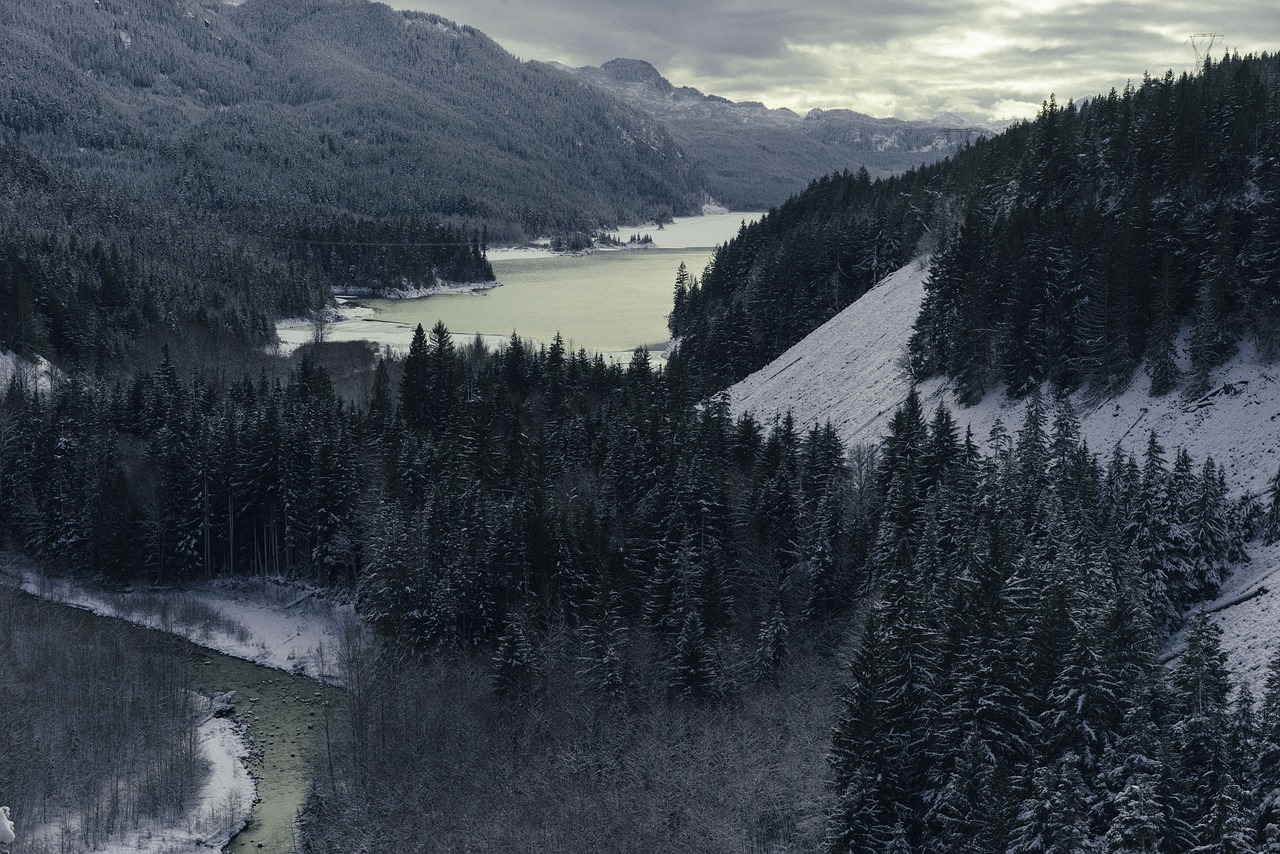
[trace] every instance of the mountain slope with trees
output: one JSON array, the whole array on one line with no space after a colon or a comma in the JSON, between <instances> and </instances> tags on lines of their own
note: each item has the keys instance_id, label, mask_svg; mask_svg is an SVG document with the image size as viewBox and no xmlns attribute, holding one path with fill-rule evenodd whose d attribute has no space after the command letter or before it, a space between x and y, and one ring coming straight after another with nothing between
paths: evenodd
<instances>
[{"instance_id":1,"label":"mountain slope with trees","mask_svg":"<svg viewBox=\"0 0 1280 854\"><path fill-rule=\"evenodd\" d=\"M0 62L0 298L16 309L0 318L0 348L98 370L145 352L155 359L161 343L216 351L269 344L277 317L313 314L328 301L331 287L379 290L494 278L485 256L489 240L664 217L699 210L702 181L667 133L654 120L549 68L518 61L480 33L433 16L401 12L363 0L251 0L242 4L155 3L144 0L110 0L82 5L5 4L0 11L6 44Z\"/></svg>"},{"instance_id":2,"label":"mountain slope with trees","mask_svg":"<svg viewBox=\"0 0 1280 854\"><path fill-rule=\"evenodd\" d=\"M115 180L126 190L162 202L227 213L246 225L311 208L376 218L421 215L486 220L539 234L556 228L587 227L696 211L700 202L700 181L669 136L652 119L545 67L519 62L478 31L426 14L403 12L363 0L249 0L243 4L155 3L144 0L108 0L90 5L54 6L9 3L0 13L9 46L0 62L0 127L41 158Z\"/></svg>"},{"instance_id":3,"label":"mountain slope with trees","mask_svg":"<svg viewBox=\"0 0 1280 854\"><path fill-rule=\"evenodd\" d=\"M1275 247L1280 244L1280 147L1280 58L1267 54L1208 61L1197 75L1167 75L1079 104L1046 103L1040 117L968 147L946 161L872 184L865 175L840 174L821 179L722 248L696 288L688 285L672 316L672 332L683 339L677 359L703 389L720 388L760 367L856 298L877 279L871 272L882 258L893 268L920 251L936 252L912 346L912 369L917 379L941 373L958 381L968 402L1001 383L1017 395L1046 380L1068 387L1084 384L1114 389L1126 382L1141 359L1152 365L1154 393L1171 390L1181 378L1171 353L1180 328L1191 329L1191 381L1202 392L1208 370L1229 358L1241 337L1251 337L1263 351L1275 350L1280 274Z\"/></svg>"},{"instance_id":4,"label":"mountain slope with trees","mask_svg":"<svg viewBox=\"0 0 1280 854\"><path fill-rule=\"evenodd\" d=\"M661 121L705 175L707 191L721 204L736 210L765 210L799 192L814 176L865 167L874 178L896 173L944 157L988 130L955 122L878 119L848 110L813 110L803 117L788 109L769 109L757 102L737 103L687 87L675 87L650 64L642 60L614 59L599 67L563 68L598 89L612 94Z\"/></svg>"},{"instance_id":5,"label":"mountain slope with trees","mask_svg":"<svg viewBox=\"0 0 1280 854\"><path fill-rule=\"evenodd\" d=\"M431 844L455 850L710 850L1247 852L1280 839L1280 662L1260 699L1234 687L1214 622L1187 612L1212 598L1255 543L1280 540L1280 495L1233 497L1230 465L1137 430L1128 446L1092 446L1068 394L1049 401L1041 382L1112 389L1124 364L1070 359L1094 334L1135 361L1166 321L1190 317L1189 364L1207 379L1241 334L1264 339L1272 289L1265 234L1274 208L1271 148L1251 154L1248 139L1270 141L1276 61L1268 57L1211 62L1199 78L1164 79L1080 107L1056 108L945 163L874 183L866 171L827 177L737 236L698 279L680 275L671 320L681 348L665 369L639 349L625 366L562 345L455 343L444 325L418 330L404 359L349 345L310 345L293 360L162 350L148 367L106 373L113 354L79 319L84 312L118 321L151 346L223 319L246 327L348 275L370 279L484 269L485 232L473 224L335 207L245 208L244 188L158 211L107 162L130 163L134 143L72 147L50 128L11 146L4 261L19 313L3 332L80 355L48 390L14 377L0 400L0 538L46 565L100 576L111 583L178 583L245 574L283 576L343 591L378 637L375 648L343 648L351 725L327 734L300 828L307 851ZM734 414L720 389L754 361L777 353L930 245L936 260L918 286L922 311L904 370L949 378L966 398L1000 379L1025 399L1015 433L998 421L979 438L909 388L878 444L846 446L835 426ZM1125 195L1133 174L1156 180L1186 213L1128 238L1182 235L1198 302L1148 304L1151 250L1122 251L1125 219L1148 209ZM253 23L277 53L330 25L392 20L378 7L342 2L259 4L207 13ZM1130 172L1164 92L1205 174ZM1079 279L1045 272L1057 258L1116 262ZM362 252L395 241L444 244L445 255ZM1180 627L1188 629L1176 665L1162 669L1156 650ZM1117 150L1071 159L1103 126ZM298 187L284 177L262 190L295 206ZM212 144L252 147L254 121ZM192 13L192 37L230 33ZM392 16L400 27L449 27L433 18ZM133 28L113 47L125 56L145 39ZM170 66L138 88L178 86ZM329 97L294 77L305 105ZM1066 320L1123 317L1118 328ZM1073 303L1048 300L1079 281Z\"/></svg>"}]
</instances>

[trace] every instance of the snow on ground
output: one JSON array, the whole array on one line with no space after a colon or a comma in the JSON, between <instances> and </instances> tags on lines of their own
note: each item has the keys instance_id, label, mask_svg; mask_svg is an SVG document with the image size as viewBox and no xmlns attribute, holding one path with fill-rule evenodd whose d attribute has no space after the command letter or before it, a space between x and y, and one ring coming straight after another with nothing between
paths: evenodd
<instances>
[{"instance_id":1,"label":"snow on ground","mask_svg":"<svg viewBox=\"0 0 1280 854\"><path fill-rule=\"evenodd\" d=\"M337 682L334 653L340 645L364 633L351 605L330 601L307 589L266 579L213 582L178 591L137 590L123 593L107 592L73 580L49 578L13 560L0 563L0 583L16 586L36 596L182 636L208 648L274 668L302 673L330 682ZM199 738L212 768L193 807L178 821L170 824L150 823L115 839L99 851L109 854L183 854L221 849L243 826L250 816L257 790L243 762L249 751L230 720L210 717L199 727ZM59 850L56 835L76 820L68 815L62 821L33 830L29 840L45 842L47 850Z\"/></svg>"},{"instance_id":2,"label":"snow on ground","mask_svg":"<svg viewBox=\"0 0 1280 854\"><path fill-rule=\"evenodd\" d=\"M667 249L712 249L734 238L743 223L750 224L759 220L763 214L756 212L732 212L719 206L705 205L703 216L677 218L661 227L655 224L624 226L606 233L624 245L616 247L598 247L586 253L617 251L632 251L651 247ZM489 261L522 260L560 257L563 253L551 251L549 241L544 240L529 245L514 247L490 248L486 254ZM626 245L634 235L648 236L653 240L651 244ZM692 272L700 276L701 270Z\"/></svg>"},{"instance_id":3,"label":"snow on ground","mask_svg":"<svg viewBox=\"0 0 1280 854\"><path fill-rule=\"evenodd\" d=\"M323 318L326 323L340 322L368 316L373 314L374 310L356 302L354 297L342 295L335 295L336 306L326 306L323 310ZM315 324L315 318L300 316L277 320L277 330L305 328L313 331Z\"/></svg>"},{"instance_id":4,"label":"snow on ground","mask_svg":"<svg viewBox=\"0 0 1280 854\"><path fill-rule=\"evenodd\" d=\"M388 289L375 292L371 289L366 291L357 289L334 294L337 299L349 298L372 297L391 300L414 299L443 294L472 294L503 286L500 281L464 282L438 281L430 286L419 286ZM362 313L357 311L353 313L344 313L341 319L349 319ZM368 309L363 313L371 313Z\"/></svg>"},{"instance_id":5,"label":"snow on ground","mask_svg":"<svg viewBox=\"0 0 1280 854\"><path fill-rule=\"evenodd\" d=\"M1228 666L1239 682L1247 683L1255 698L1261 698L1269 664L1280 647L1280 543L1270 546L1254 543L1249 550L1250 562L1238 567L1225 583L1218 598L1204 607L1223 630L1222 645L1228 656ZM1179 634L1169 645L1171 659L1182 650L1182 638Z\"/></svg>"},{"instance_id":6,"label":"snow on ground","mask_svg":"<svg viewBox=\"0 0 1280 854\"><path fill-rule=\"evenodd\" d=\"M734 414L750 411L765 421L790 411L800 427L830 421L847 444L877 441L886 431L889 418L908 393L910 385L905 366L905 345L923 297L924 263L909 265L885 278L867 294L763 368L729 389Z\"/></svg>"},{"instance_id":7,"label":"snow on ground","mask_svg":"<svg viewBox=\"0 0 1280 854\"><path fill-rule=\"evenodd\" d=\"M414 299L442 294L474 294L501 286L501 282L465 283L441 282L429 287L417 287L392 290L377 294L376 298L393 300ZM293 317L277 320L276 330L279 341L279 352L287 355L298 348L315 340L315 319L306 317ZM375 297L372 292L366 294L335 294L336 307L326 307L324 319L326 323L339 323L368 317L376 313L375 309L362 305L356 301L362 297Z\"/></svg>"},{"instance_id":8,"label":"snow on ground","mask_svg":"<svg viewBox=\"0 0 1280 854\"><path fill-rule=\"evenodd\" d=\"M208 775L192 805L182 817L175 822L145 821L137 828L115 836L94 850L97 854L182 854L221 850L244 826L250 816L256 794L256 787L245 766L248 748L230 720L210 717L198 728L198 737L210 766ZM18 836L24 850L43 851L81 850L72 842L69 850L64 841L78 837L77 816L66 816L60 821L40 826Z\"/></svg>"},{"instance_id":9,"label":"snow on ground","mask_svg":"<svg viewBox=\"0 0 1280 854\"><path fill-rule=\"evenodd\" d=\"M8 582L36 596L185 637L199 645L266 666L307 675L327 682L337 682L333 651L360 626L352 605L330 601L302 588L265 579L216 581L177 591L138 590L120 593L96 589L74 580L48 578L29 568L0 567L0 582Z\"/></svg>"},{"instance_id":10,"label":"snow on ground","mask_svg":"<svg viewBox=\"0 0 1280 854\"><path fill-rule=\"evenodd\" d=\"M765 422L791 411L799 429L829 420L847 444L878 442L887 432L890 417L907 395L911 384L905 366L906 345L924 293L927 264L917 261L886 277L875 288L767 366L729 389L734 413L749 411ZM1208 455L1225 468L1230 493L1264 495L1280 464L1280 366L1260 364L1247 342L1233 360L1211 373L1208 395L1190 401L1177 391L1160 398L1148 397L1149 378L1141 368L1126 389L1107 400L1085 389L1072 396L1084 437L1094 452L1105 457L1117 444L1140 457L1153 430L1172 461L1174 447L1185 446L1198 464ZM1267 664L1280 643L1280 548L1254 544L1251 562L1240 567L1227 581L1220 597L1206 606L1222 628L1232 669L1259 695ZM970 425L977 439L984 443L997 418L1012 432L1022 423L1025 401L1012 401L999 391L990 392L978 405L966 409L958 404L949 381L934 378L918 387L928 417L939 402L949 405L961 430ZM1230 604L1261 586L1271 591L1238 604ZM1176 637L1170 646L1171 654L1179 649Z\"/></svg>"},{"instance_id":11,"label":"snow on ground","mask_svg":"<svg viewBox=\"0 0 1280 854\"><path fill-rule=\"evenodd\" d=\"M927 264L917 261L886 277L871 291L760 371L729 389L735 415L748 410L766 422L790 410L799 428L830 421L847 444L877 442L887 433L890 417L907 395L911 384L906 368L906 345L924 293ZM1171 457L1175 447L1184 445L1198 462L1208 455L1225 467L1232 494L1263 493L1280 463L1280 365L1259 364L1247 343L1238 357L1210 374L1210 394L1190 402L1176 391L1161 398L1148 397L1149 379L1142 368L1120 395L1104 400L1088 389L1074 393L1073 400L1086 441L1094 452L1105 456L1117 444L1140 455L1153 429ZM951 409L961 429L971 426L977 439L984 442L997 418L1015 432L1022 420L1025 401L1013 401L997 390L969 409L958 404L949 380L933 378L918 387L927 416L941 402Z\"/></svg>"},{"instance_id":12,"label":"snow on ground","mask_svg":"<svg viewBox=\"0 0 1280 854\"><path fill-rule=\"evenodd\" d=\"M378 312L355 301L365 296L393 300L407 300L443 294L475 294L502 286L501 282L494 282L466 283L441 282L433 286L391 290L377 295L370 294L335 294L336 307L326 307L324 319L326 323L338 323L370 317ZM275 325L279 343L278 352L287 355L304 345L314 342L316 330L314 319L305 317L279 319ZM407 351L408 344L407 339L402 346L387 345L401 352Z\"/></svg>"},{"instance_id":13,"label":"snow on ground","mask_svg":"<svg viewBox=\"0 0 1280 854\"><path fill-rule=\"evenodd\" d=\"M0 389L6 388L15 375L25 380L30 388L33 383L39 391L47 392L51 389L54 379L60 374L47 359L38 355L33 362L8 350L0 352Z\"/></svg>"}]
</instances>

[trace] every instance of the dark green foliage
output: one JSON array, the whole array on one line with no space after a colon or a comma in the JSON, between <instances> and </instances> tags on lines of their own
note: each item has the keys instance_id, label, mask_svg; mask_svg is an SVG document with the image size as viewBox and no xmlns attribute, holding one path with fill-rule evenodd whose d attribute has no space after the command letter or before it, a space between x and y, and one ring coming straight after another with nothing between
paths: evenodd
<instances>
[{"instance_id":1,"label":"dark green foliage","mask_svg":"<svg viewBox=\"0 0 1280 854\"><path fill-rule=\"evenodd\" d=\"M1229 705L1229 683L1216 625L1201 614L1188 630L1185 648L1169 681L1157 663L1151 625L1172 629L1189 606L1213 595L1241 524L1217 492L1215 465L1198 482L1186 451L1177 451L1172 469L1152 436L1142 464L1121 458L1106 472L1079 439L1073 414L1060 403L1050 428L1042 400L1034 393L1016 438L997 428L987 459L962 451L945 411L926 428L913 394L895 415L884 445L879 537L870 566L875 585L851 667L852 680L832 740L833 798L826 837L831 851L881 850L895 837L917 851L1025 852L1238 850L1250 840L1257 736L1248 692ZM1213 505L1219 528L1201 554L1191 543L1204 525L1197 501Z\"/></svg>"},{"instance_id":2,"label":"dark green foliage","mask_svg":"<svg viewBox=\"0 0 1280 854\"><path fill-rule=\"evenodd\" d=\"M789 421L765 431L747 420L734 423L723 400L699 408L674 376L654 368L641 350L626 367L554 346L535 350L517 338L498 352L457 346L439 322L428 332L419 327L403 362L367 359L368 391L354 408L336 394L324 344L307 349L286 375L232 381L185 376L169 353L125 388L109 389L73 376L50 398L15 382L0 410L0 526L10 540L45 560L114 576L169 582L227 574L282 574L355 589L360 612L384 639L418 650L493 648L494 684L505 693L524 694L535 682L549 632L566 626L572 640L564 647L591 691L618 698L642 689L701 702L724 697L755 678L772 682L852 605L865 581L864 552L853 548L850 532L875 526L875 505L845 499L852 484L839 440L829 426L798 436Z\"/></svg>"},{"instance_id":3,"label":"dark green foliage","mask_svg":"<svg viewBox=\"0 0 1280 854\"><path fill-rule=\"evenodd\" d=\"M924 299L909 352L916 378L943 374L955 380L962 400L972 401L1000 383L1017 396L1048 380L1066 388L1089 382L1111 390L1126 382L1141 359L1149 360L1154 394L1163 394L1180 382L1174 351L1182 326L1189 325L1192 381L1203 385L1208 371L1231 356L1240 337L1251 334L1265 354L1274 355L1280 304L1276 299L1276 211L1280 57L1266 54L1207 62L1200 74L1145 79L1137 86L1064 107L1049 99L1038 118L976 142L945 161L871 183L866 174L824 177L724 245L671 320L682 339L677 361L699 387L712 391L761 367L865 292L883 275L923 252L933 254Z\"/></svg>"},{"instance_id":4,"label":"dark green foliage","mask_svg":"<svg viewBox=\"0 0 1280 854\"><path fill-rule=\"evenodd\" d=\"M428 15L356 0L316 3L299 0L250 0L245 4L206 6L185 2L163 8L141 0L126 0L87 7L5 6L0 24L11 37L0 64L0 125L45 159L74 158L86 174L111 173L142 198L226 214L248 231L294 221L298 239L336 213L392 221L372 228L386 237L405 216L493 222L515 236L692 213L700 201L700 182L665 131L651 119L547 66L520 62L477 30Z\"/></svg>"}]
</instances>

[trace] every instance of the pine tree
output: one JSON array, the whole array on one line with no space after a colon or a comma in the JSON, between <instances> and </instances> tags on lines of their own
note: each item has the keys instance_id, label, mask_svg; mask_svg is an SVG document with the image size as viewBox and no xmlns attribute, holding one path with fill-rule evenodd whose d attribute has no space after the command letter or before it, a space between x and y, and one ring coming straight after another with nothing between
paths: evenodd
<instances>
[{"instance_id":1,"label":"pine tree","mask_svg":"<svg viewBox=\"0 0 1280 854\"><path fill-rule=\"evenodd\" d=\"M863 852L884 851L892 844L895 835L890 815L883 809L879 781L870 768L857 768L849 775L849 779L837 789L836 802L827 819L827 830L823 850L827 854L863 854Z\"/></svg>"},{"instance_id":2,"label":"pine tree","mask_svg":"<svg viewBox=\"0 0 1280 854\"><path fill-rule=\"evenodd\" d=\"M1015 826L1009 851L1022 854L1076 854L1094 849L1088 827L1088 817L1092 796L1082 779L1078 761L1074 754L1067 754L1055 767L1043 768L1036 774L1030 797L1024 801Z\"/></svg>"},{"instance_id":3,"label":"pine tree","mask_svg":"<svg viewBox=\"0 0 1280 854\"><path fill-rule=\"evenodd\" d=\"M1107 831L1105 839L1105 851L1109 854L1158 854L1162 849L1165 814L1156 796L1154 781L1144 775L1140 775L1129 782L1116 798L1116 814Z\"/></svg>"},{"instance_id":4,"label":"pine tree","mask_svg":"<svg viewBox=\"0 0 1280 854\"><path fill-rule=\"evenodd\" d=\"M1178 718L1174 730L1182 764L1189 769L1195 769L1194 775L1186 781L1184 816L1193 829L1195 842L1202 847L1226 843L1223 836L1239 807L1238 790L1233 792L1228 751L1228 700L1229 686L1225 655L1220 646L1221 629L1202 611L1195 618L1187 632L1184 650L1173 678L1178 700Z\"/></svg>"},{"instance_id":5,"label":"pine tree","mask_svg":"<svg viewBox=\"0 0 1280 854\"><path fill-rule=\"evenodd\" d=\"M1161 269L1155 291L1154 320L1148 341L1147 356L1150 383L1149 394L1154 397L1163 396L1176 387L1182 378L1175 360L1175 349L1177 333L1177 324L1174 317L1172 271L1174 261L1170 251L1161 254Z\"/></svg>"},{"instance_id":6,"label":"pine tree","mask_svg":"<svg viewBox=\"0 0 1280 854\"><path fill-rule=\"evenodd\" d=\"M437 430L451 426L455 422L457 406L456 391L459 369L456 352L449 332L442 321L437 321L429 335L426 354L427 394L425 416L432 430ZM406 359L406 377L410 369ZM413 345L411 341L410 359L413 353Z\"/></svg>"},{"instance_id":7,"label":"pine tree","mask_svg":"<svg viewBox=\"0 0 1280 854\"><path fill-rule=\"evenodd\" d=\"M522 696L531 691L540 672L537 652L528 632L525 617L518 615L510 615L502 632L498 638L491 660L492 675L491 680L494 691L505 695Z\"/></svg>"},{"instance_id":8,"label":"pine tree","mask_svg":"<svg viewBox=\"0 0 1280 854\"><path fill-rule=\"evenodd\" d=\"M1275 652L1269 663L1261 701L1258 723L1256 793L1258 805L1254 825L1261 834L1270 826L1280 828L1280 652Z\"/></svg>"},{"instance_id":9,"label":"pine tree","mask_svg":"<svg viewBox=\"0 0 1280 854\"><path fill-rule=\"evenodd\" d=\"M424 329L419 323L413 335L405 362L399 390L399 405L401 414L407 426L415 432L425 432L431 424L430 398L431 378L430 370L429 347Z\"/></svg>"},{"instance_id":10,"label":"pine tree","mask_svg":"<svg viewBox=\"0 0 1280 854\"><path fill-rule=\"evenodd\" d=\"M1265 542L1269 545L1280 541L1280 468L1272 479L1268 489L1270 496L1263 525L1263 534Z\"/></svg>"}]
</instances>

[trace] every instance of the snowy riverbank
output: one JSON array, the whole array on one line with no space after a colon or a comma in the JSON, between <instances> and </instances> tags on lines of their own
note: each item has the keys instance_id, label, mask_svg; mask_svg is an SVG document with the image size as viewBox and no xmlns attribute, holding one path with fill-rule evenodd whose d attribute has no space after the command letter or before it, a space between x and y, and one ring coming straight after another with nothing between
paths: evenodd
<instances>
[{"instance_id":1,"label":"snowy riverbank","mask_svg":"<svg viewBox=\"0 0 1280 854\"><path fill-rule=\"evenodd\" d=\"M227 719L210 717L199 726L197 737L209 764L209 772L184 816L172 822L149 820L126 832L114 836L93 850L95 854L180 854L220 851L242 830L251 815L257 792L254 782L245 765L249 750L235 724ZM67 815L57 821L27 829L17 828L23 851L80 851L75 840L78 835L79 816Z\"/></svg>"},{"instance_id":2,"label":"snowy riverbank","mask_svg":"<svg viewBox=\"0 0 1280 854\"><path fill-rule=\"evenodd\" d=\"M41 598L184 637L201 646L251 662L332 683L338 681L331 651L363 630L352 605L323 598L317 591L272 579L226 579L175 589L135 589L114 593L73 579L48 577L29 567L0 566L0 581Z\"/></svg>"},{"instance_id":3,"label":"snowy riverbank","mask_svg":"<svg viewBox=\"0 0 1280 854\"><path fill-rule=\"evenodd\" d=\"M45 576L19 557L0 562L0 582L43 599L183 637L205 647L245 661L335 683L333 651L341 644L363 639L363 629L349 604L326 599L315 591L269 578L213 582L179 590L138 589L122 592L107 591L75 580ZM112 853L182 854L222 850L258 811L272 809L271 796L287 801L272 820L290 826L302 795L298 785L276 779L278 767L301 759L277 757L267 780L256 782L249 770L253 753L248 744L265 740L225 718L212 716L212 702L209 717L200 724L197 737L211 768L190 807L181 817L168 823L150 822L113 837L97 851ZM78 816L67 815L45 825L27 829L24 851L64 851L61 841L77 827ZM245 693L253 709L248 728L263 727L268 750L276 749L278 722L260 719L272 689L295 694L283 676L273 688L262 685L252 690L263 702ZM255 818L254 835L270 832ZM289 743L286 749L302 754L304 745ZM285 709L281 714L303 714L296 709Z\"/></svg>"}]
</instances>

